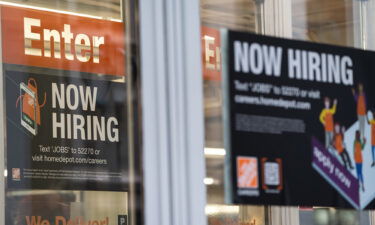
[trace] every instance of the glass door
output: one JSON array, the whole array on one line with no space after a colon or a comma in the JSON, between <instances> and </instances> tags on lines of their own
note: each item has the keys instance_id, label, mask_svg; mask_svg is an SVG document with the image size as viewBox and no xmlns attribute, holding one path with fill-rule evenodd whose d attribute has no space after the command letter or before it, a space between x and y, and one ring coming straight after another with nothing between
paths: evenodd
<instances>
[{"instance_id":1,"label":"glass door","mask_svg":"<svg viewBox=\"0 0 375 225\"><path fill-rule=\"evenodd\" d=\"M134 110L136 87L133 81L137 64L127 62L136 62L137 55L133 49L136 39L137 25L129 7L135 7L135 1L110 0L106 1L21 1L15 0L0 2L1 18L2 58L3 126L5 141L3 148L4 160L5 215L2 224L13 225L47 225L88 224L93 225L134 224L135 218L133 210L138 203L135 196L135 178L140 172L135 166L140 154L135 151L135 131Z\"/></svg>"},{"instance_id":2,"label":"glass door","mask_svg":"<svg viewBox=\"0 0 375 225\"><path fill-rule=\"evenodd\" d=\"M370 224L370 218L371 212L318 207L290 207L229 205L225 204L224 191L224 160L227 153L224 147L223 109L222 72L222 65L220 32L222 28L232 30L293 39L343 46L370 49L373 43L371 38L373 30L369 10L373 9L373 1L316 1L304 0L260 1L225 0L221 1L201 0L201 40L204 87L205 143L206 175L205 182L207 190L207 201L206 212L208 219L208 224L300 224Z\"/></svg>"}]
</instances>

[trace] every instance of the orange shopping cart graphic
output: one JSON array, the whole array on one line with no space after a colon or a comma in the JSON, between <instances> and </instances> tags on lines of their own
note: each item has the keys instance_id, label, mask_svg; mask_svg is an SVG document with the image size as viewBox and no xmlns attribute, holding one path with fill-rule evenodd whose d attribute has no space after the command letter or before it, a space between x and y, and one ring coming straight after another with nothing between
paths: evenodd
<instances>
[{"instance_id":1,"label":"orange shopping cart graphic","mask_svg":"<svg viewBox=\"0 0 375 225\"><path fill-rule=\"evenodd\" d=\"M45 105L46 101L46 94L44 94L44 99L42 104L39 103L38 96L38 91L37 84L34 78L28 78L27 86L24 82L20 83L20 95L16 102L16 107L18 107L19 100L20 102L21 100L20 115L21 121L21 125L34 135L38 134L37 133L37 126L41 124L41 117L40 112L41 108Z\"/></svg>"},{"instance_id":2,"label":"orange shopping cart graphic","mask_svg":"<svg viewBox=\"0 0 375 225\"><path fill-rule=\"evenodd\" d=\"M259 184L258 179L259 181L258 170L258 161L256 157L237 157L237 187L240 188L249 188L254 189L258 188Z\"/></svg>"}]
</instances>

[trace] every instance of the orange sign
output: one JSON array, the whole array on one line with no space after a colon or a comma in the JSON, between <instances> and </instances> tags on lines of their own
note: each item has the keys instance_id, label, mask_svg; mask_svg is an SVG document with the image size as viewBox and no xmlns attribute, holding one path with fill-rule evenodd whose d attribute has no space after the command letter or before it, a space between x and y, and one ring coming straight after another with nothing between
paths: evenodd
<instances>
[{"instance_id":1,"label":"orange sign","mask_svg":"<svg viewBox=\"0 0 375 225\"><path fill-rule=\"evenodd\" d=\"M238 178L237 183L237 187L240 188L258 188L259 184L258 183L259 176L258 175L258 162L257 158L253 157L237 157L237 176Z\"/></svg>"},{"instance_id":2,"label":"orange sign","mask_svg":"<svg viewBox=\"0 0 375 225\"><path fill-rule=\"evenodd\" d=\"M70 15L17 7L1 6L3 59L4 63L14 64L83 72L123 76L125 75L125 56L124 23Z\"/></svg>"},{"instance_id":3,"label":"orange sign","mask_svg":"<svg viewBox=\"0 0 375 225\"><path fill-rule=\"evenodd\" d=\"M201 38L202 54L203 76L205 80L221 80L221 45L220 34L219 30L212 28L201 26Z\"/></svg>"}]
</instances>

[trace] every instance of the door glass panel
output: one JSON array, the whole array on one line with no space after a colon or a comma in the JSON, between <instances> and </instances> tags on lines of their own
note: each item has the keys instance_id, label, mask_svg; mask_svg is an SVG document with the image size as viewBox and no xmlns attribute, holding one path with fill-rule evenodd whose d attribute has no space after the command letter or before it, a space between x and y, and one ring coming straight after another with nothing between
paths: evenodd
<instances>
[{"instance_id":1,"label":"door glass panel","mask_svg":"<svg viewBox=\"0 0 375 225\"><path fill-rule=\"evenodd\" d=\"M134 5L121 0L95 0L31 1L12 0L0 2L2 26L2 52L5 113L7 122L4 128L7 135L5 153L6 164L4 174L6 182L5 205L5 224L10 225L91 225L130 224L131 205L129 161L137 157L129 152L131 148L129 140L131 129L128 130L129 111L128 94L130 89L135 88L129 82L133 65L127 65L127 44L137 41L126 39L132 35L126 33L126 26L136 26L136 24L125 24L133 20L125 20L125 5Z\"/></svg>"},{"instance_id":2,"label":"door glass panel","mask_svg":"<svg viewBox=\"0 0 375 225\"><path fill-rule=\"evenodd\" d=\"M372 39L373 25L370 21L373 19L370 11L374 9L374 1L345 1L335 0L331 1L317 0L248 1L240 0L201 0L200 4L201 8L202 42L202 59L204 86L204 95L206 176L205 182L207 189L207 200L206 213L208 217L208 224L272 224L274 217L275 211L272 207L256 206L226 205L224 199L224 158L226 153L224 147L224 135L222 114L223 100L221 73L221 66L217 66L217 62L221 60L220 51L220 37L219 32L221 28L287 38L335 45L368 49L374 49L374 43ZM279 207L279 210L283 210L294 217L301 225L320 224L370 224L373 212L367 211L362 212L345 209L323 208L318 206L307 208L302 206L293 208ZM256 223L251 222L257 217ZM281 216L275 224L281 221ZM245 210L248 214L242 214Z\"/></svg>"}]
</instances>

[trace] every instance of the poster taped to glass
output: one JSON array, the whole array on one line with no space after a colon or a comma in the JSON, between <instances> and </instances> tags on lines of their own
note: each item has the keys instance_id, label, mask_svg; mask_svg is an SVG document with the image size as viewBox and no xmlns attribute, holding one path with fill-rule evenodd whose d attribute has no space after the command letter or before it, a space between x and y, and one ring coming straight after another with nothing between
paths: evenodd
<instances>
[{"instance_id":1,"label":"poster taped to glass","mask_svg":"<svg viewBox=\"0 0 375 225\"><path fill-rule=\"evenodd\" d=\"M371 177L375 170L375 102L373 88L375 69L375 53L356 49L310 43L229 31L223 35L226 65L224 88L226 113L225 120L226 130L227 166L227 192L230 202L241 204L259 204L305 206L325 206L363 209L375 208L375 182Z\"/></svg>"},{"instance_id":2,"label":"poster taped to glass","mask_svg":"<svg viewBox=\"0 0 375 225\"><path fill-rule=\"evenodd\" d=\"M126 88L124 83L101 80L89 80L80 78L62 77L29 73L7 70L6 74L7 125L8 171L13 171L8 178L8 186L14 188L64 189L115 190L123 190L125 187L122 176L126 176L126 141L125 114L126 110L124 102Z\"/></svg>"},{"instance_id":3,"label":"poster taped to glass","mask_svg":"<svg viewBox=\"0 0 375 225\"><path fill-rule=\"evenodd\" d=\"M92 190L100 191L127 191L127 161L126 96L124 42L124 23L56 13L47 11L8 6L1 6L1 16L2 28L8 32L2 32L5 93L6 100L7 184L10 189Z\"/></svg>"}]
</instances>

